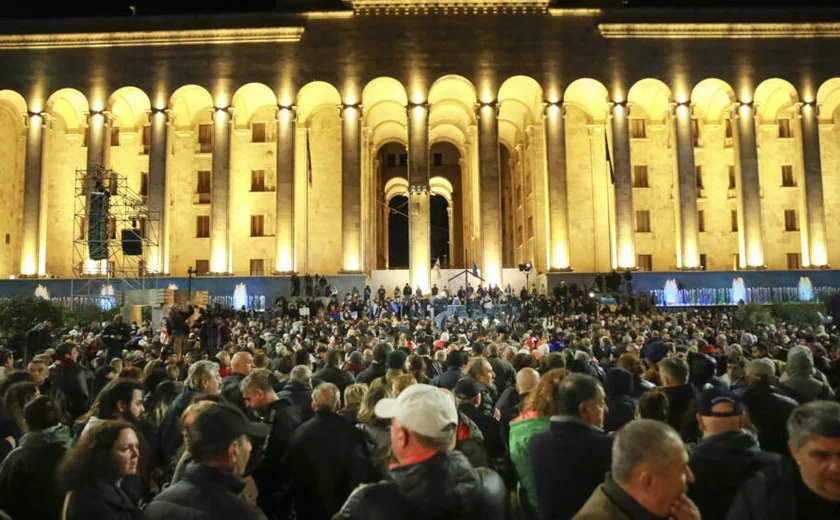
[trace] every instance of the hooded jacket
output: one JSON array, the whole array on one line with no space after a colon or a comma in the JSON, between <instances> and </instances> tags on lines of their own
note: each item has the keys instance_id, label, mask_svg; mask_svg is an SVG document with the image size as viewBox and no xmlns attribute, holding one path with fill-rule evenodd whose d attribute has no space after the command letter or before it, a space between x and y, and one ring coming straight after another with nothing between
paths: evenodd
<instances>
[{"instance_id":1,"label":"hooded jacket","mask_svg":"<svg viewBox=\"0 0 840 520\"><path fill-rule=\"evenodd\" d=\"M786 367L786 377L779 385L793 394L800 404L806 403L819 399L832 399L834 395L830 387L822 381L813 377L814 365L810 352L799 348L793 348L789 354Z\"/></svg>"},{"instance_id":2,"label":"hooded jacket","mask_svg":"<svg viewBox=\"0 0 840 520\"><path fill-rule=\"evenodd\" d=\"M4 511L14 519L23 518L34 520L52 520L57 519L61 511L64 496L58 490L55 478L56 469L71 443L70 433L67 427L59 425L54 427L28 433L21 437L19 446L11 452L0 467L0 502Z\"/></svg>"},{"instance_id":3,"label":"hooded jacket","mask_svg":"<svg viewBox=\"0 0 840 520\"><path fill-rule=\"evenodd\" d=\"M404 520L503 520L505 516L507 494L501 478L493 471L485 468L473 469L462 453L454 451L438 453L425 461L405 466L399 466L392 470L387 480L358 488L348 499L336 518L347 520L390 520L396 518Z\"/></svg>"},{"instance_id":4,"label":"hooded jacket","mask_svg":"<svg viewBox=\"0 0 840 520\"><path fill-rule=\"evenodd\" d=\"M634 382L633 374L625 369L615 367L606 371L604 386L608 410L604 418L604 431L609 432L616 431L624 425L634 419L637 400L632 397Z\"/></svg>"},{"instance_id":5,"label":"hooded jacket","mask_svg":"<svg viewBox=\"0 0 840 520\"><path fill-rule=\"evenodd\" d=\"M740 487L755 473L768 465L782 460L779 454L762 451L756 438L743 430L718 434L704 439L692 449L690 466L696 481L690 486L688 494L700 510L704 520L723 520Z\"/></svg>"},{"instance_id":6,"label":"hooded jacket","mask_svg":"<svg viewBox=\"0 0 840 520\"><path fill-rule=\"evenodd\" d=\"M550 427L550 416L539 416L534 412L525 412L512 420L510 424L509 443L510 458L515 468L518 478L518 483L520 503L524 494L531 510L537 510L538 504L527 451L528 442L536 434L548 431Z\"/></svg>"}]
</instances>

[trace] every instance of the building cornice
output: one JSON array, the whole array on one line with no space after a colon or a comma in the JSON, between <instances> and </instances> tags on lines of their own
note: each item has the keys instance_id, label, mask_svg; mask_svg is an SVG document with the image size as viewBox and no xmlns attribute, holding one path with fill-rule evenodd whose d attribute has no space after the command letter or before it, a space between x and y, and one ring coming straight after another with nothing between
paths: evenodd
<instances>
[{"instance_id":1,"label":"building cornice","mask_svg":"<svg viewBox=\"0 0 840 520\"><path fill-rule=\"evenodd\" d=\"M14 50L78 48L128 47L195 45L219 45L249 43L283 43L300 41L304 31L304 27L264 27L259 28L176 30L115 32L97 32L50 34L0 34L0 50Z\"/></svg>"},{"instance_id":2,"label":"building cornice","mask_svg":"<svg viewBox=\"0 0 840 520\"><path fill-rule=\"evenodd\" d=\"M603 23L598 25L599 32L606 38L631 39L759 39L782 38L840 38L840 23L655 23Z\"/></svg>"},{"instance_id":3,"label":"building cornice","mask_svg":"<svg viewBox=\"0 0 840 520\"><path fill-rule=\"evenodd\" d=\"M443 14L487 14L510 13L544 13L548 11L550 0L346 0L358 14L389 14L412 15Z\"/></svg>"}]
</instances>

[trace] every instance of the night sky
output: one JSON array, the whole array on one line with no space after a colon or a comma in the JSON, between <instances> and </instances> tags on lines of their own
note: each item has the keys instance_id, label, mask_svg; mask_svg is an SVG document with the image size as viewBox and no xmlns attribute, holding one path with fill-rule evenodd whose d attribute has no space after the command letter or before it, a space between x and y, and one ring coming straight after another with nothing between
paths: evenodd
<instances>
[{"instance_id":1,"label":"night sky","mask_svg":"<svg viewBox=\"0 0 840 520\"><path fill-rule=\"evenodd\" d=\"M133 5L138 15L172 14L199 14L245 12L262 12L291 9L296 10L305 10L309 8L340 8L345 5L339 0L129 0L45 0L30 2L19 0L6 0L0 3L0 18L53 18L76 17L131 16ZM758 8L777 7L838 7L838 0L771 0L767 1L747 0L629 0L630 7L651 8L673 7L684 8L694 8L701 7L710 8L733 7ZM571 0L554 2L559 6L596 5L598 0ZM609 0L605 3L613 2L620 5L620 0Z\"/></svg>"}]
</instances>

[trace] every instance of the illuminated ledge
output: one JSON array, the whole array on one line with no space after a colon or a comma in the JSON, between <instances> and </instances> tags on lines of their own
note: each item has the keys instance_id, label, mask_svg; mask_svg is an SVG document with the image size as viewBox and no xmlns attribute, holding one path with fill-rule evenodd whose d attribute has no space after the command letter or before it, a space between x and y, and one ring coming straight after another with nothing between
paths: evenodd
<instances>
[{"instance_id":1,"label":"illuminated ledge","mask_svg":"<svg viewBox=\"0 0 840 520\"><path fill-rule=\"evenodd\" d=\"M607 24L598 24L599 32L606 38L669 39L744 39L767 38L835 38L840 37L840 23L699 23L677 24Z\"/></svg>"},{"instance_id":2,"label":"illuminated ledge","mask_svg":"<svg viewBox=\"0 0 840 520\"><path fill-rule=\"evenodd\" d=\"M355 13L351 10L342 10L340 11L316 11L303 13L303 16L308 19L345 19L352 18Z\"/></svg>"},{"instance_id":3,"label":"illuminated ledge","mask_svg":"<svg viewBox=\"0 0 840 520\"><path fill-rule=\"evenodd\" d=\"M497 7L539 7L547 10L551 0L351 0L354 9L371 8L410 8L414 7L427 8L434 8L441 7L445 8L454 7L472 8Z\"/></svg>"},{"instance_id":4,"label":"illuminated ledge","mask_svg":"<svg viewBox=\"0 0 840 520\"><path fill-rule=\"evenodd\" d=\"M602 9L593 8L550 8L548 11L551 16L558 17L589 17L600 16L602 12Z\"/></svg>"},{"instance_id":5,"label":"illuminated ledge","mask_svg":"<svg viewBox=\"0 0 840 520\"><path fill-rule=\"evenodd\" d=\"M201 45L214 45L248 43L268 43L299 42L304 31L304 27L280 27L276 28L213 29L205 30L153 31L47 34L0 35L0 50L23 49L97 48L110 47Z\"/></svg>"}]
</instances>

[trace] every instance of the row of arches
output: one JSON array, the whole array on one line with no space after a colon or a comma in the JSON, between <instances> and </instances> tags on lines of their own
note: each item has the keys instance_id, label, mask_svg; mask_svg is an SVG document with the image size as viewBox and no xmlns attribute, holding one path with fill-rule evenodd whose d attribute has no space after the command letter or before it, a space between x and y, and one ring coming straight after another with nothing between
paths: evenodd
<instances>
[{"instance_id":1,"label":"row of arches","mask_svg":"<svg viewBox=\"0 0 840 520\"><path fill-rule=\"evenodd\" d=\"M26 153L26 114L45 112L61 136L47 136L44 148L44 176L48 215L72 215L72 165L84 166L85 127L90 113L109 112L113 126L135 136L135 142L144 147L150 112L168 110L170 126L168 176L185 175L183 185L188 193L186 178L194 178L191 169L209 169L206 158L178 160L172 156L187 157L200 125L211 124L213 108L232 108L232 127L246 133L257 122L273 122L278 106L295 105L297 123L304 129L296 144L295 161L305 165L310 154L313 170L341 171L338 140L316 138L323 135L341 136L338 106L359 103L364 107L364 148L362 176L372 180L365 185L364 249L377 248L378 201L388 204L384 182L379 182L374 160L383 146L393 143L408 147L408 107L416 103L429 103L429 147L446 143L458 150L460 171L446 181L452 185L447 201L458 217L454 224L461 241L458 248L475 252L481 249L476 106L487 101L497 103L498 137L502 151L502 171L518 181L502 180L509 198L505 223L511 223L506 240L505 266L530 260L542 271L548 268L550 246L543 216L545 172L541 126L546 102L563 102L569 129L566 139L573 153L589 144L587 169L570 171L569 184L594 173L603 161L597 159L591 143L610 116L610 103L627 101L631 117L647 121L652 126L669 123L674 103L690 103L699 125L724 126L734 103L753 103L758 124L767 125L787 116L798 103L817 103L820 123L834 123L840 110L840 77L825 81L814 94L778 77L761 82L752 92L739 92L722 79L703 79L688 92L652 77L634 83L626 93L613 93L601 82L587 77L573 81L560 93L546 91L538 81L526 76L513 76L502 83L495 94L480 90L466 77L451 75L437 79L425 93L411 90L394 78L382 77L368 82L359 93L342 93L331 83L316 81L304 85L294 97L284 96L262 83L248 83L227 97L195 84L179 87L168 98L131 86L118 89L104 101L88 97L71 87L56 91L43 102L27 101L17 92L0 89L0 116L5 119L0 184L9 193L5 229L7 247L0 259L0 273L14 274L21 271L19 230L22 211L21 196ZM336 187L315 187L310 194L315 200L333 201L305 209L308 221L321 221L341 203ZM596 212L600 191L610 189L606 183L591 181L590 196L578 189L580 198L592 206L590 223L581 229L601 238L586 238L605 250L606 233L597 234ZM59 218L49 221L43 242L62 244L49 238L73 237L72 223ZM48 273L67 274L67 254L47 254ZM573 263L587 270L603 270L610 265L585 259L585 254L572 252ZM295 267L307 264L314 271L336 271L340 268L324 260L315 265L298 252ZM341 244L332 224L305 233L332 237L326 244ZM125 156L121 169L149 171L142 159ZM381 266L371 250L363 263L366 271ZM193 222L171 229L170 235L192 234ZM192 196L171 200L181 206ZM184 256L177 264L189 265L193 260ZM265 213L272 211L271 201L263 203ZM74 146L62 146L58 140L71 140ZM637 147L632 156L649 153ZM576 132L575 128L590 132L588 136ZM273 132L268 124L266 143ZM517 196L517 185L526 195ZM247 217L248 207L238 209Z\"/></svg>"},{"instance_id":2,"label":"row of arches","mask_svg":"<svg viewBox=\"0 0 840 520\"><path fill-rule=\"evenodd\" d=\"M500 105L500 133L511 147L517 142L516 131L540 119L544 102L559 102L584 110L592 122L604 121L608 117L610 103L626 101L639 110L639 116L654 121L665 121L670 115L670 104L691 102L695 117L709 124L722 122L732 104L740 102L756 103L760 122L775 120L779 112L798 102L815 103L821 106L820 121L833 121L840 103L840 78L829 79L818 88L815 95L802 95L788 80L773 78L763 81L752 91L738 95L730 84L720 79L710 78L700 81L688 94L676 92L660 79L644 78L633 84L626 94L611 95L603 83L590 77L572 81L559 95L546 96L540 83L528 76L514 76L503 82L495 96L485 94L480 97L473 83L463 76L449 75L439 79L430 86L427 96L414 93L411 101L404 85L394 78L376 78L365 85L358 100L364 107L373 143L380 144L391 140L405 143L406 107L409 103L427 102L432 106L430 142L442 140L458 145L467 139L468 127L476 122L474 108L478 102L498 101ZM0 102L17 114L42 111L62 119L68 129L83 128L89 112L110 111L119 127L137 127L148 122L148 112L153 109L169 109L175 114L179 125L188 125L204 112L215 107L234 108L236 124L244 125L262 108L293 104L297 106L299 121L306 121L319 109L353 102L356 96L342 95L334 85L321 81L315 81L302 86L292 103L279 97L271 87L261 83L250 83L242 86L228 100L226 95L215 95L200 85L186 85L176 89L168 99L152 101L148 94L139 88L131 86L119 88L103 101L91 100L75 88L65 88L55 91L42 104L38 101L27 102L20 93L10 90L0 90Z\"/></svg>"}]
</instances>

